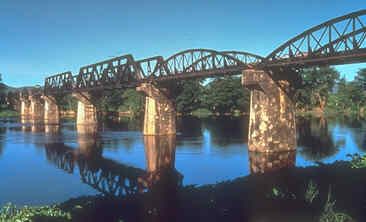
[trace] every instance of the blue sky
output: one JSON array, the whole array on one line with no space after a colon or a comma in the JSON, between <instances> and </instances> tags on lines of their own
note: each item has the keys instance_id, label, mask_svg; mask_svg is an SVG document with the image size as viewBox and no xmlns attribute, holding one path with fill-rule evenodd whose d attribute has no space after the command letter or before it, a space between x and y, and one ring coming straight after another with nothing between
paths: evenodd
<instances>
[{"instance_id":1,"label":"blue sky","mask_svg":"<svg viewBox=\"0 0 366 222\"><path fill-rule=\"evenodd\" d=\"M350 1L338 0L278 0L234 1L230 0L220 1L213 0L201 1L195 0L171 1L127 1L65 0L61 1L41 0L2 0L0 6L0 27L1 31L0 56L0 71L3 75L3 80L7 85L18 86L43 84L44 78L50 75L70 70L76 75L80 67L123 54L131 54L137 59L160 55L166 58L180 51L191 48L205 48L219 50L231 50L246 51L265 56L286 41L308 29L325 21L351 12L366 8L365 0L354 0ZM348 79L352 79L359 68L366 68L366 63L354 65L340 66L335 67Z\"/></svg>"}]
</instances>

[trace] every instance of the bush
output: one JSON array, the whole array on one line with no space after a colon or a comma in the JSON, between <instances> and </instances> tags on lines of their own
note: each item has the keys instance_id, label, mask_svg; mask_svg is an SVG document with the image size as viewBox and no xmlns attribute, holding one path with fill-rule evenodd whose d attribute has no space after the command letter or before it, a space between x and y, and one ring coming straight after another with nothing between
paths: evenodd
<instances>
[{"instance_id":1,"label":"bush","mask_svg":"<svg viewBox=\"0 0 366 222\"><path fill-rule=\"evenodd\" d=\"M8 203L0 209L0 222L17 222L50 221L70 221L71 217L70 213L67 213L58 208L56 205L45 206L39 207L31 207L25 206L22 208L18 208L10 203Z\"/></svg>"}]
</instances>

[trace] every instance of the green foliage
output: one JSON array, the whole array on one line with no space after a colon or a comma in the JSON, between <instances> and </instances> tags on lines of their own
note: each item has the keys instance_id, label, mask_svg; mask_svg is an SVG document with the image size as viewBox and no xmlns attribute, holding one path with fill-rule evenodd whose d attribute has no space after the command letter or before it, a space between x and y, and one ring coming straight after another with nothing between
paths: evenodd
<instances>
[{"instance_id":1,"label":"green foliage","mask_svg":"<svg viewBox=\"0 0 366 222\"><path fill-rule=\"evenodd\" d=\"M336 201L334 200L333 202L331 199L331 188L330 186L328 193L328 195L326 203L325 203L323 211L320 217L319 222L344 222L353 221L353 219L348 215L344 213L336 212L335 213L334 208Z\"/></svg>"},{"instance_id":2,"label":"green foliage","mask_svg":"<svg viewBox=\"0 0 366 222\"><path fill-rule=\"evenodd\" d=\"M205 108L198 108L198 109L193 111L192 114L192 115L200 117L203 117L211 115L212 113L211 111Z\"/></svg>"},{"instance_id":3,"label":"green foliage","mask_svg":"<svg viewBox=\"0 0 366 222\"><path fill-rule=\"evenodd\" d=\"M7 118L14 117L18 117L19 115L19 113L15 111L11 110L7 110L1 109L3 111L0 111L0 117Z\"/></svg>"},{"instance_id":4,"label":"green foliage","mask_svg":"<svg viewBox=\"0 0 366 222\"><path fill-rule=\"evenodd\" d=\"M336 81L339 77L339 73L333 68L329 67L322 67L318 68L306 69L301 73L302 81L302 88L298 89L296 95L297 107L306 111L310 111L314 108L321 108L324 112L325 105L327 102L330 93L335 85Z\"/></svg>"},{"instance_id":5,"label":"green foliage","mask_svg":"<svg viewBox=\"0 0 366 222\"><path fill-rule=\"evenodd\" d=\"M73 98L71 94L67 94L67 95L60 96L55 99L59 102L60 109L66 111L67 111L71 110L76 112L77 110L77 100Z\"/></svg>"},{"instance_id":6,"label":"green foliage","mask_svg":"<svg viewBox=\"0 0 366 222\"><path fill-rule=\"evenodd\" d=\"M272 199L283 199L292 200L296 199L296 195L292 193L286 188L277 187L273 187L272 190L270 197Z\"/></svg>"},{"instance_id":7,"label":"green foliage","mask_svg":"<svg viewBox=\"0 0 366 222\"><path fill-rule=\"evenodd\" d=\"M328 107L334 109L341 110L353 113L358 113L360 108L364 103L365 99L365 96L363 90L361 86L357 81L351 82L346 82L344 78L343 78L339 80L338 85L338 89L336 93L332 96L332 102L328 104Z\"/></svg>"},{"instance_id":8,"label":"green foliage","mask_svg":"<svg viewBox=\"0 0 366 222\"><path fill-rule=\"evenodd\" d=\"M223 78L216 78L205 87L204 93L202 97L202 102L206 108L215 113L230 113L237 109L244 111L249 111L249 91L242 87L240 78L234 77L225 77Z\"/></svg>"},{"instance_id":9,"label":"green foliage","mask_svg":"<svg viewBox=\"0 0 366 222\"><path fill-rule=\"evenodd\" d=\"M112 90L108 96L106 96L105 100L102 102L104 102L104 106L103 110L106 111L117 111L120 106L123 105L124 100L123 99L123 94L126 92L118 89L114 89L116 90ZM133 89L128 89L131 90Z\"/></svg>"},{"instance_id":10,"label":"green foliage","mask_svg":"<svg viewBox=\"0 0 366 222\"><path fill-rule=\"evenodd\" d=\"M56 206L55 205L38 207L31 207L25 206L22 208L18 208L10 203L8 203L0 209L0 222L33 222L40 221L71 221L71 214L63 211Z\"/></svg>"},{"instance_id":11,"label":"green foliage","mask_svg":"<svg viewBox=\"0 0 366 222\"><path fill-rule=\"evenodd\" d=\"M305 194L305 201L309 202L307 203L312 203L315 198L319 195L319 190L316 183L315 183L311 180L310 180L307 187Z\"/></svg>"},{"instance_id":12,"label":"green foliage","mask_svg":"<svg viewBox=\"0 0 366 222\"><path fill-rule=\"evenodd\" d=\"M139 93L134 89L127 89L127 90L123 92L122 97L123 104L119 106L119 110L122 111L131 111L133 117L138 116L144 111L145 96L143 94Z\"/></svg>"},{"instance_id":13,"label":"green foliage","mask_svg":"<svg viewBox=\"0 0 366 222\"><path fill-rule=\"evenodd\" d=\"M200 107L201 103L200 97L203 91L203 88L200 83L200 80L188 80L183 83L181 92L179 94L176 98L176 107L177 111L183 114L183 115L188 114L197 109Z\"/></svg>"},{"instance_id":14,"label":"green foliage","mask_svg":"<svg viewBox=\"0 0 366 222\"><path fill-rule=\"evenodd\" d=\"M366 154L362 155L362 156L358 154L352 154L354 155L348 154L347 156L351 158L351 159L350 163L352 168L362 168L366 167Z\"/></svg>"}]
</instances>

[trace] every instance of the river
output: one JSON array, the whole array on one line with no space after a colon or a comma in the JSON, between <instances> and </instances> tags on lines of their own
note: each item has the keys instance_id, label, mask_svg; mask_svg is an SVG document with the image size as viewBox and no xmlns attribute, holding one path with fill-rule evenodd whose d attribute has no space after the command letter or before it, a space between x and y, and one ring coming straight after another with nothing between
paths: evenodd
<instances>
[{"instance_id":1,"label":"river","mask_svg":"<svg viewBox=\"0 0 366 222\"><path fill-rule=\"evenodd\" d=\"M121 195L145 188L135 183L148 184L152 177L152 172L162 167L168 166L174 169L180 184L184 186L195 184L199 186L206 184L213 184L249 175L255 169L250 166L255 157L249 155L247 147L248 117L209 117L205 118L189 117L180 118L178 122L178 133L176 137L144 137L141 132L142 120L123 120L119 122L106 121L98 130L87 128L77 128L73 122L65 123L60 126L46 126L41 124L23 123L15 119L2 120L0 124L0 206L8 202L18 205L41 205L65 201L69 199L87 195ZM314 166L323 163L332 163L338 160L349 160L346 154L362 153L366 152L366 122L362 120L343 118L297 118L297 138L298 144L297 151L291 158L295 166Z\"/></svg>"}]
</instances>

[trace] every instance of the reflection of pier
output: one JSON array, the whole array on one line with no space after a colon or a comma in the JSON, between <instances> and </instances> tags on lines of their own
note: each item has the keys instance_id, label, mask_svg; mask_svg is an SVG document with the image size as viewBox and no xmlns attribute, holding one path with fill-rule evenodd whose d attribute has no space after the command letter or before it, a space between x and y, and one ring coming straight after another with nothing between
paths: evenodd
<instances>
[{"instance_id":1,"label":"reflection of pier","mask_svg":"<svg viewBox=\"0 0 366 222\"><path fill-rule=\"evenodd\" d=\"M182 186L183 177L175 168L176 135L168 135L166 136L144 136L144 145L146 161L147 169L147 173L145 177L139 179L143 184L148 187L152 187L158 183L166 183L175 184L175 186Z\"/></svg>"},{"instance_id":2,"label":"reflection of pier","mask_svg":"<svg viewBox=\"0 0 366 222\"><path fill-rule=\"evenodd\" d=\"M164 184L167 180L176 186L181 186L183 177L174 169L175 151L175 136L161 137L152 136L144 138L145 146L145 152L147 163L147 170L131 167L103 157L101 145L96 138L94 132L93 135L82 133L78 135L78 146L77 150L62 143L52 142L45 145L47 158L52 164L68 173L73 173L76 165L79 171L82 182L92 187L105 195L112 196L124 196L148 190L155 189L157 184ZM49 136L53 136L56 130L51 130Z\"/></svg>"},{"instance_id":3,"label":"reflection of pier","mask_svg":"<svg viewBox=\"0 0 366 222\"><path fill-rule=\"evenodd\" d=\"M282 168L287 168L294 167L296 162L296 151L291 151L287 152L271 152L267 153L259 152L249 152L250 163L250 167L251 173L261 173L270 172L278 170Z\"/></svg>"},{"instance_id":4,"label":"reflection of pier","mask_svg":"<svg viewBox=\"0 0 366 222\"><path fill-rule=\"evenodd\" d=\"M305 158L312 161L321 161L325 158L332 156L338 152L340 148L344 146L344 140L334 141L332 134L332 130L329 130L327 120L323 117L308 119L300 118L298 122L298 137L297 142L300 149L300 154Z\"/></svg>"}]
</instances>

